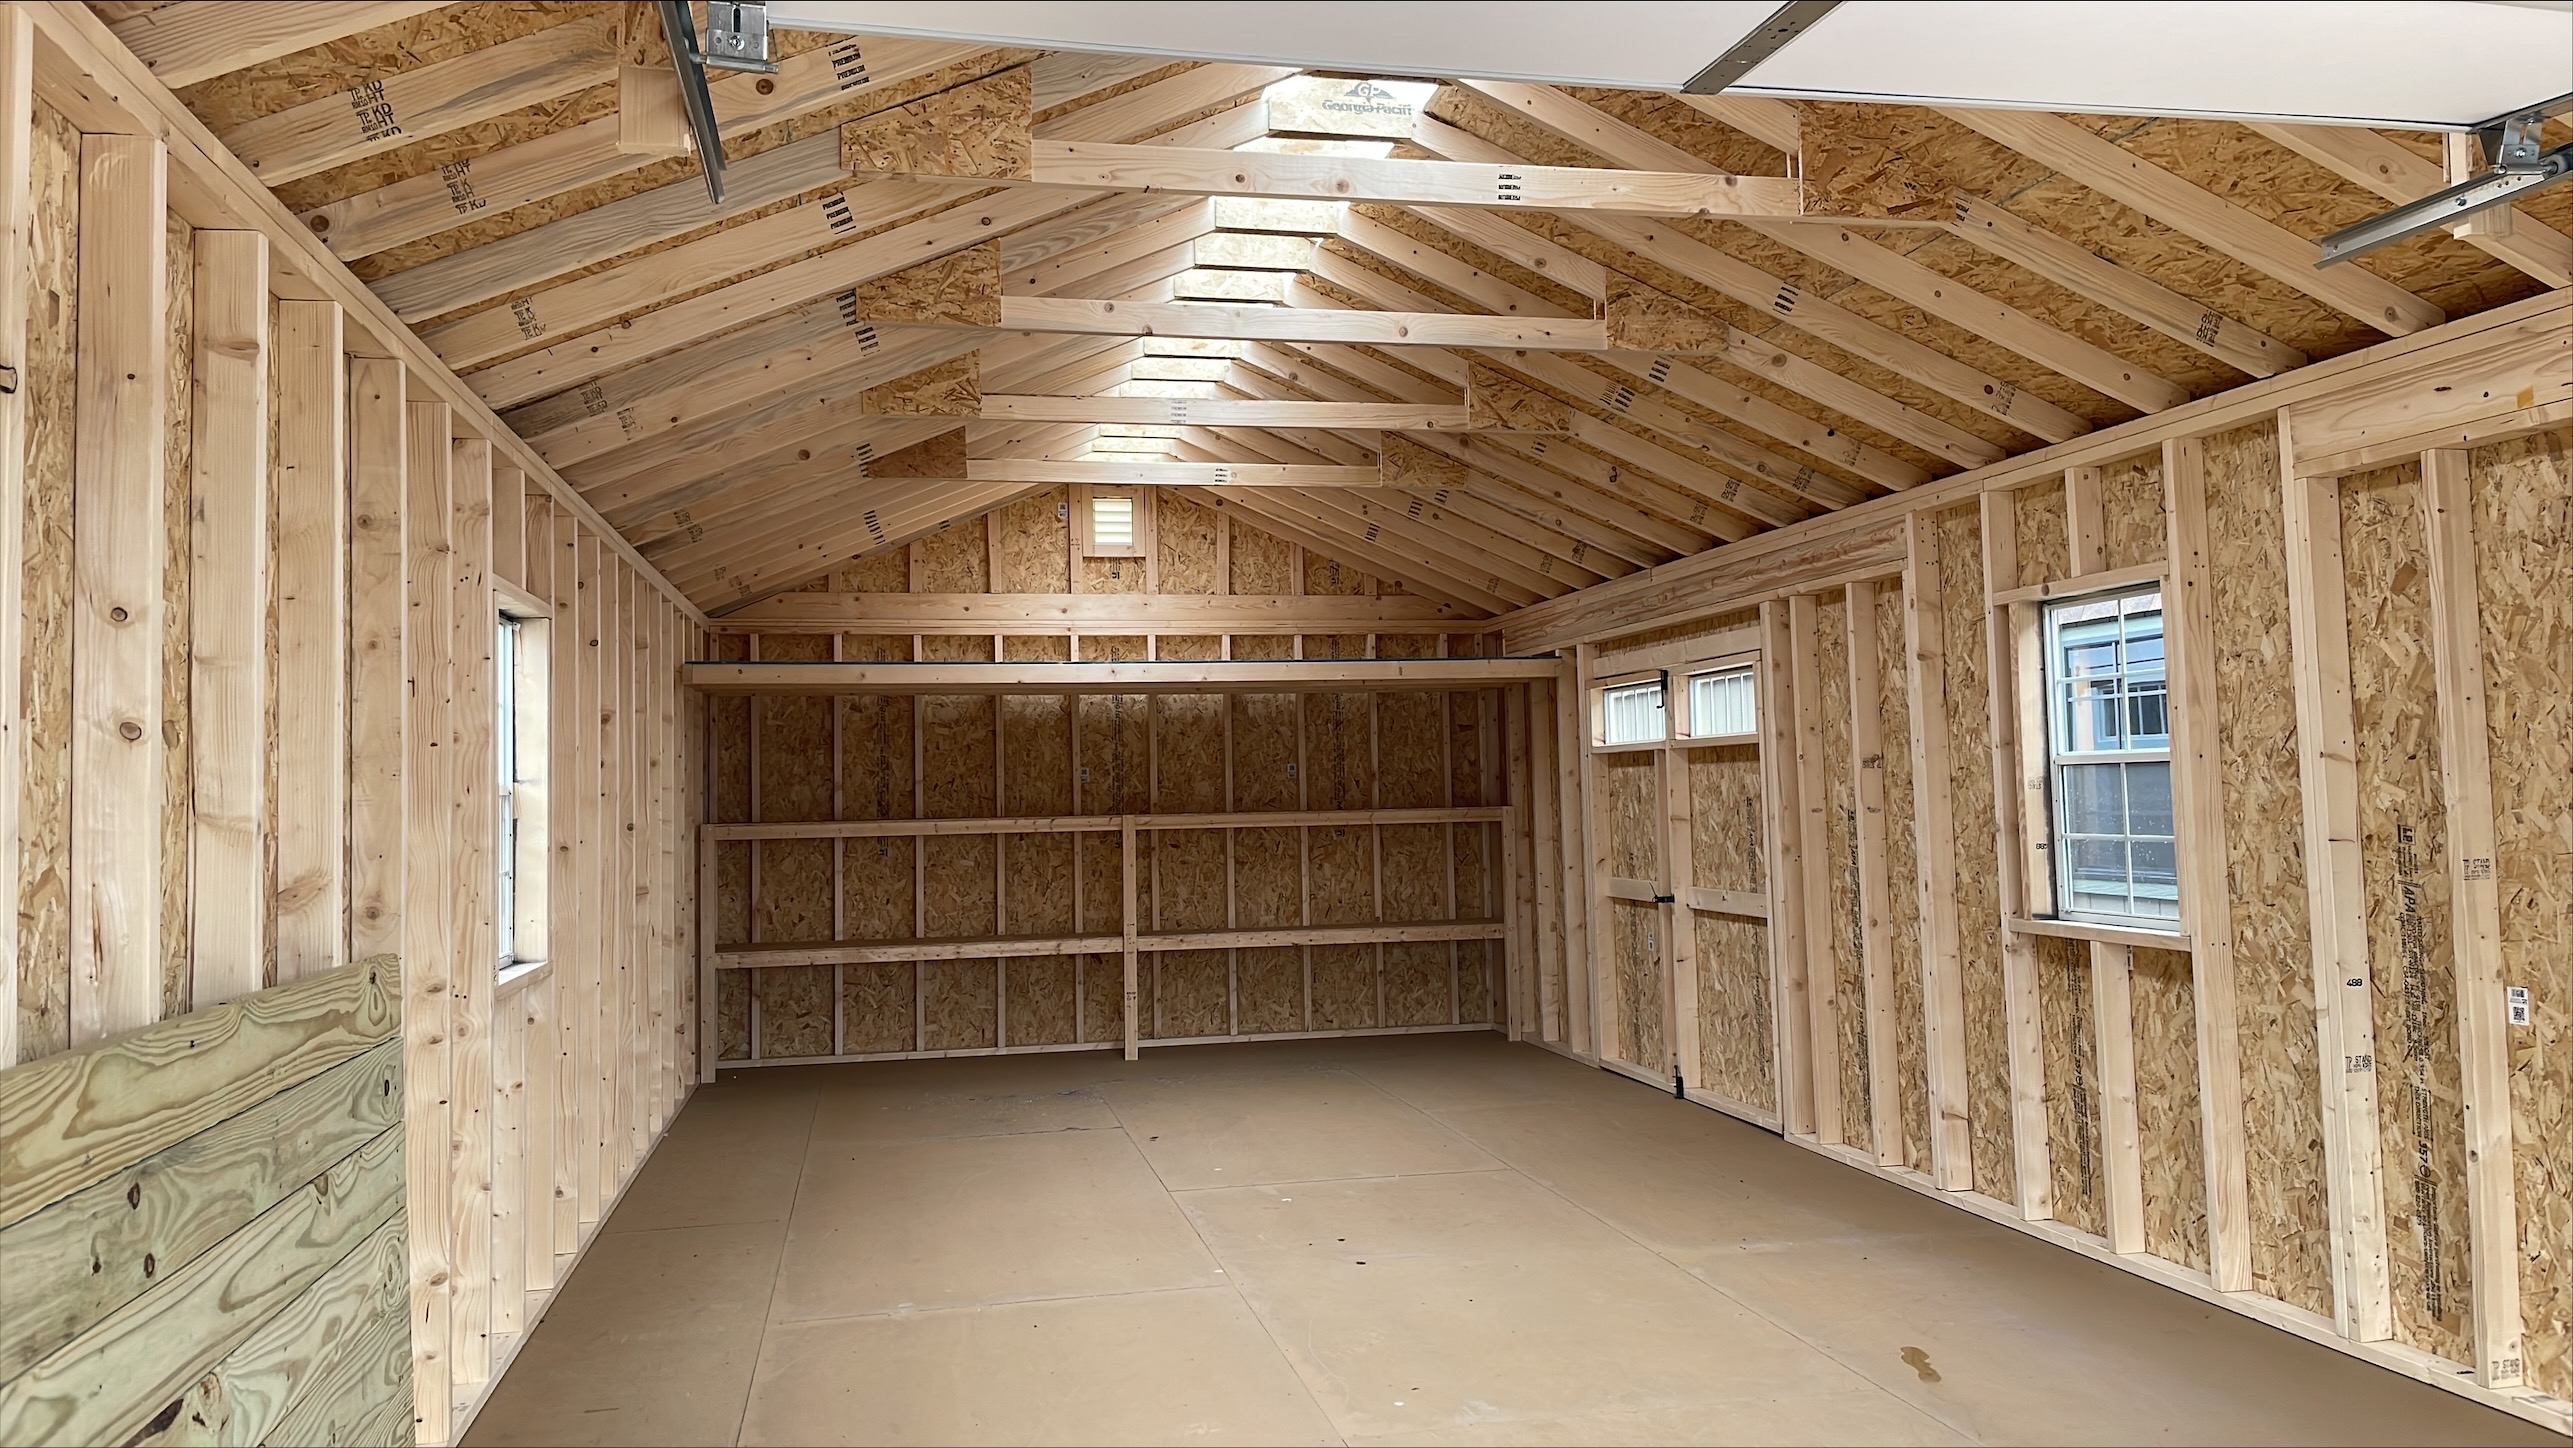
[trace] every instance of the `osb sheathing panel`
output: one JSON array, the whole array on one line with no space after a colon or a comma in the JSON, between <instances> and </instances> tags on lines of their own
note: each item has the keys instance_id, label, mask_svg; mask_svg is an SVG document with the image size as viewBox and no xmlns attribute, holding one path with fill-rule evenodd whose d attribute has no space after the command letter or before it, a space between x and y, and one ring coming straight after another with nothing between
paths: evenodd
<instances>
[{"instance_id":1,"label":"osb sheathing panel","mask_svg":"<svg viewBox=\"0 0 2573 1448\"><path fill-rule=\"evenodd\" d=\"M2130 999L2136 1073L2139 1150L2144 1191L2146 1251L2203 1271L2208 1267L2203 1125L2200 1106L2195 1003L2191 959L2186 953L2141 949L2132 952Z\"/></svg>"},{"instance_id":2,"label":"osb sheathing panel","mask_svg":"<svg viewBox=\"0 0 2573 1448\"><path fill-rule=\"evenodd\" d=\"M1304 977L1305 972L1304 951L1296 948L1259 948L1237 951L1238 1029L1245 1034L1275 1034L1307 1029Z\"/></svg>"},{"instance_id":3,"label":"osb sheathing panel","mask_svg":"<svg viewBox=\"0 0 2573 1448\"><path fill-rule=\"evenodd\" d=\"M2016 1198L1999 934L1998 867L1994 828L1982 550L1977 510L1967 506L1936 514L1941 566L1944 699L1949 734L1952 843L1966 1038L1967 1089L1975 1189L2005 1202Z\"/></svg>"},{"instance_id":4,"label":"osb sheathing panel","mask_svg":"<svg viewBox=\"0 0 2573 1448\"><path fill-rule=\"evenodd\" d=\"M1230 550L1231 580L1227 591L1236 594L1283 594L1295 591L1292 581L1295 575L1294 546L1262 530L1237 522L1233 522Z\"/></svg>"},{"instance_id":5,"label":"osb sheathing panel","mask_svg":"<svg viewBox=\"0 0 2573 1448\"><path fill-rule=\"evenodd\" d=\"M2168 554L2167 510L2159 453L2136 455L2105 467L2099 484L2103 567L2112 570L2164 561Z\"/></svg>"},{"instance_id":6,"label":"osb sheathing panel","mask_svg":"<svg viewBox=\"0 0 2573 1448\"><path fill-rule=\"evenodd\" d=\"M162 712L165 752L161 820L161 1016L165 1019L189 1011L191 940L191 751L193 732L190 708L192 644L190 579L194 384L194 239L192 230L178 217L166 217L166 279L169 306L165 361L167 404L164 445L164 530Z\"/></svg>"},{"instance_id":7,"label":"osb sheathing panel","mask_svg":"<svg viewBox=\"0 0 2573 1448\"><path fill-rule=\"evenodd\" d=\"M1385 1025L1394 1027L1451 1024L1455 1008L1455 985L1448 944L1413 943L1383 946L1384 962Z\"/></svg>"},{"instance_id":8,"label":"osb sheathing panel","mask_svg":"<svg viewBox=\"0 0 2573 1448\"><path fill-rule=\"evenodd\" d=\"M1666 992L1663 981L1659 935L1661 913L1658 907L1612 899L1608 904L1611 926L1612 987L1616 993L1619 1032L1613 1047L1618 1058L1657 1073L1667 1069L1668 1059L1663 1025Z\"/></svg>"},{"instance_id":9,"label":"osb sheathing panel","mask_svg":"<svg viewBox=\"0 0 2573 1448\"><path fill-rule=\"evenodd\" d=\"M1696 1086L1733 1101L1762 1110L1775 1110L1766 922L1692 911L1699 1008Z\"/></svg>"},{"instance_id":10,"label":"osb sheathing panel","mask_svg":"<svg viewBox=\"0 0 2573 1448\"><path fill-rule=\"evenodd\" d=\"M1075 1019L1077 966L1071 958L1012 958L1002 961L1006 981L1007 1035L1009 1045L1069 1044L1077 1040Z\"/></svg>"},{"instance_id":11,"label":"osb sheathing panel","mask_svg":"<svg viewBox=\"0 0 2573 1448\"><path fill-rule=\"evenodd\" d=\"M1245 829L1232 831L1238 926L1248 929L1290 926L1302 923L1302 831L1287 829Z\"/></svg>"},{"instance_id":12,"label":"osb sheathing panel","mask_svg":"<svg viewBox=\"0 0 2573 1448\"><path fill-rule=\"evenodd\" d=\"M2018 565L2015 585L2024 587L2071 577L2070 546L2064 482L2060 478L2016 490L2008 496L2012 506Z\"/></svg>"},{"instance_id":13,"label":"osb sheathing panel","mask_svg":"<svg viewBox=\"0 0 2573 1448\"><path fill-rule=\"evenodd\" d=\"M24 561L22 587L26 748L20 803L21 893L17 912L18 1025L21 1060L69 1050L69 866L72 513L72 472L77 320L78 131L59 112L36 106L31 151L32 191L29 321L24 363L25 419Z\"/></svg>"},{"instance_id":14,"label":"osb sheathing panel","mask_svg":"<svg viewBox=\"0 0 2573 1448\"><path fill-rule=\"evenodd\" d=\"M2531 1023L2510 1030L2510 1088L2526 1373L2531 1384L2559 1397L2573 1396L2573 456L2573 434L2560 431L2476 450L2470 458L2496 850L2503 980L2530 990Z\"/></svg>"},{"instance_id":15,"label":"osb sheathing panel","mask_svg":"<svg viewBox=\"0 0 2573 1448\"><path fill-rule=\"evenodd\" d=\"M2363 898L2376 1021L2387 1234L2397 1340L2457 1361L2470 1360L2464 1146L2450 890L2442 791L2421 486L2417 464L2407 464L2343 480L2342 513L2359 789Z\"/></svg>"},{"instance_id":16,"label":"osb sheathing panel","mask_svg":"<svg viewBox=\"0 0 2573 1448\"><path fill-rule=\"evenodd\" d=\"M1363 945L1321 946L1311 948L1313 1029L1321 1030L1370 1029L1380 1024L1378 947Z\"/></svg>"},{"instance_id":17,"label":"osb sheathing panel","mask_svg":"<svg viewBox=\"0 0 2573 1448\"><path fill-rule=\"evenodd\" d=\"M1379 803L1386 808L1436 807L1445 804L1449 781L1443 771L1446 694L1407 693L1382 695L1377 721L1381 770Z\"/></svg>"},{"instance_id":18,"label":"osb sheathing panel","mask_svg":"<svg viewBox=\"0 0 2573 1448\"><path fill-rule=\"evenodd\" d=\"M1148 759L1145 740L1147 713L1142 696L1079 696L1079 813L1105 815L1148 809ZM1082 657L1094 658L1093 645L1103 641L1083 638Z\"/></svg>"},{"instance_id":19,"label":"osb sheathing panel","mask_svg":"<svg viewBox=\"0 0 2573 1448\"><path fill-rule=\"evenodd\" d=\"M2090 949L2086 942L2044 937L2035 940L2042 1064L2053 1203L2057 1220L2095 1236L2106 1234L2105 1173L2102 1164L2097 1086L2098 1034L2093 1003Z\"/></svg>"},{"instance_id":20,"label":"osb sheathing panel","mask_svg":"<svg viewBox=\"0 0 2573 1448\"><path fill-rule=\"evenodd\" d=\"M1378 832L1384 863L1385 918L1394 921L1427 921L1447 918L1449 888L1446 841L1448 827L1443 825L1381 826Z\"/></svg>"},{"instance_id":21,"label":"osb sheathing panel","mask_svg":"<svg viewBox=\"0 0 2573 1448\"><path fill-rule=\"evenodd\" d=\"M1829 951L1830 986L1827 1000L1828 1026L1837 1039L1843 1140L1864 1150L1873 1150L1864 983L1864 917L1860 873L1855 765L1852 748L1846 597L1826 596L1815 610L1815 650L1819 682L1825 866L1828 926L1822 942Z\"/></svg>"},{"instance_id":22,"label":"osb sheathing panel","mask_svg":"<svg viewBox=\"0 0 2573 1448\"><path fill-rule=\"evenodd\" d=\"M558 26L615 14L616 4L540 3L536 0L505 0L499 3L448 6L270 60L183 88L177 94L219 136L253 120L351 89L367 81L416 70Z\"/></svg>"},{"instance_id":23,"label":"osb sheathing panel","mask_svg":"<svg viewBox=\"0 0 2573 1448\"><path fill-rule=\"evenodd\" d=\"M1223 592L1217 572L1219 517L1214 510L1184 498L1162 495L1155 500L1155 549L1158 568L1158 591L1164 594L1209 595Z\"/></svg>"},{"instance_id":24,"label":"osb sheathing panel","mask_svg":"<svg viewBox=\"0 0 2573 1448\"><path fill-rule=\"evenodd\" d=\"M2329 1312L2329 1227L2320 1099L2319 1037L2311 1031L2278 1030L2278 1022L2313 1019L2312 945L2306 898L2294 667L2286 608L2286 567L2275 427L2266 423L2207 439L2204 445L2220 776L2253 1224L2255 1275L2283 1298Z\"/></svg>"},{"instance_id":25,"label":"osb sheathing panel","mask_svg":"<svg viewBox=\"0 0 2573 1448\"><path fill-rule=\"evenodd\" d=\"M1153 1007L1156 1014L1156 1036L1179 1038L1229 1035L1229 967L1226 952L1218 950L1160 952L1145 961L1153 974Z\"/></svg>"},{"instance_id":26,"label":"osb sheathing panel","mask_svg":"<svg viewBox=\"0 0 2573 1448\"><path fill-rule=\"evenodd\" d=\"M1001 255L999 242L994 241L941 255L863 283L852 289L856 314L869 321L996 328L1000 319Z\"/></svg>"},{"instance_id":27,"label":"osb sheathing panel","mask_svg":"<svg viewBox=\"0 0 2573 1448\"><path fill-rule=\"evenodd\" d=\"M880 964L843 967L841 989L845 1051L852 1054L908 1051L916 1048L916 995L915 966L906 964Z\"/></svg>"},{"instance_id":28,"label":"osb sheathing panel","mask_svg":"<svg viewBox=\"0 0 2573 1448\"><path fill-rule=\"evenodd\" d=\"M1032 86L1029 68L1020 65L967 85L940 92L842 127L842 161L852 173L1023 181L1032 177Z\"/></svg>"},{"instance_id":29,"label":"osb sheathing panel","mask_svg":"<svg viewBox=\"0 0 2573 1448\"><path fill-rule=\"evenodd\" d=\"M1464 1024L1491 1024L1497 1022L1494 1006L1495 980L1499 972L1498 947L1488 941L1457 942L1457 1022Z\"/></svg>"},{"instance_id":30,"label":"osb sheathing panel","mask_svg":"<svg viewBox=\"0 0 2573 1448\"><path fill-rule=\"evenodd\" d=\"M865 414L879 416L943 416L978 418L982 409L980 352L973 352L864 390L860 406Z\"/></svg>"},{"instance_id":31,"label":"osb sheathing panel","mask_svg":"<svg viewBox=\"0 0 2573 1448\"><path fill-rule=\"evenodd\" d=\"M1656 757L1650 753L1598 755L1595 770L1602 821L1607 837L1608 872L1611 877L1650 882L1660 878L1659 816Z\"/></svg>"},{"instance_id":32,"label":"osb sheathing panel","mask_svg":"<svg viewBox=\"0 0 2573 1448\"><path fill-rule=\"evenodd\" d=\"M1685 756L1689 784L1692 885L1755 894L1767 888L1762 853L1764 832L1760 759L1757 747L1744 745L1691 749Z\"/></svg>"},{"instance_id":33,"label":"osb sheathing panel","mask_svg":"<svg viewBox=\"0 0 2573 1448\"><path fill-rule=\"evenodd\" d=\"M1907 638L1902 588L1881 586L1876 593L1880 738L1885 760L1887 922L1894 980L1893 1005L1902 1163L1915 1170L1927 1171L1930 1163L1926 1032L1921 945Z\"/></svg>"},{"instance_id":34,"label":"osb sheathing panel","mask_svg":"<svg viewBox=\"0 0 2573 1448\"><path fill-rule=\"evenodd\" d=\"M834 812L831 702L828 698L784 696L753 700L756 820L765 823L831 819ZM764 942L822 942L834 937L833 850L828 840L757 841L752 917L753 939ZM753 971L758 1004L758 1055L772 1057L829 1054L833 1043L833 971L825 966ZM757 639L759 658L787 660L828 660L831 640L822 635L768 635Z\"/></svg>"},{"instance_id":35,"label":"osb sheathing panel","mask_svg":"<svg viewBox=\"0 0 2573 1448\"><path fill-rule=\"evenodd\" d=\"M1069 590L1068 492L1059 488L1014 501L988 516L1000 542L1002 577L995 581L995 592L1063 593Z\"/></svg>"},{"instance_id":36,"label":"osb sheathing panel","mask_svg":"<svg viewBox=\"0 0 2573 1448\"><path fill-rule=\"evenodd\" d=\"M1288 810L1300 808L1300 779L1298 767L1299 704L1297 696L1280 694L1234 695L1230 701L1234 764L1234 808L1245 811Z\"/></svg>"},{"instance_id":37,"label":"osb sheathing panel","mask_svg":"<svg viewBox=\"0 0 2573 1448\"><path fill-rule=\"evenodd\" d=\"M751 702L747 697L710 697L706 702L712 771L711 821L721 823L751 822L750 722ZM752 846L744 841L717 845L717 891L710 908L718 945L736 945L749 940L750 864ZM718 1058L741 1059L750 1056L750 972L724 971L716 976ZM715 640L718 658L748 658L750 638L726 635Z\"/></svg>"}]
</instances>

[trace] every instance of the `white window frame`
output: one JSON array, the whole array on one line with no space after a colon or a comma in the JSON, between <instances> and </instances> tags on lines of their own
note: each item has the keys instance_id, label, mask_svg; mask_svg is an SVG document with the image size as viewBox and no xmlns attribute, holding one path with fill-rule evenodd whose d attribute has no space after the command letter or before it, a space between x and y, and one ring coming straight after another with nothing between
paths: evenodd
<instances>
[{"instance_id":1,"label":"white window frame","mask_svg":"<svg viewBox=\"0 0 2573 1448\"><path fill-rule=\"evenodd\" d=\"M500 980L513 979L544 967L550 953L550 831L545 772L550 758L550 676L552 628L543 602L501 580L494 580L499 612L494 626L514 634L506 677L495 678L495 730L494 765L497 789L495 856L495 921L501 946L494 961ZM495 639L495 673L501 662Z\"/></svg>"},{"instance_id":2,"label":"white window frame","mask_svg":"<svg viewBox=\"0 0 2573 1448\"><path fill-rule=\"evenodd\" d=\"M1673 674L1679 686L1672 701L1676 717L1672 720L1671 737L1697 745L1758 742L1762 701L1759 680L1759 654L1745 653L1694 661ZM1700 678L1717 675L1739 675L1747 678L1751 693L1751 721L1748 729L1731 731L1705 731L1696 717L1696 684Z\"/></svg>"},{"instance_id":3,"label":"white window frame","mask_svg":"<svg viewBox=\"0 0 2573 1448\"><path fill-rule=\"evenodd\" d=\"M1589 741L1595 749L1609 751L1649 749L1668 743L1673 737L1672 728L1669 672L1657 669L1630 673L1599 680L1592 685L1589 702ZM1660 693L1663 724L1661 732L1648 737L1612 740L1609 736L1610 702L1612 697L1647 686L1657 689Z\"/></svg>"},{"instance_id":4,"label":"white window frame","mask_svg":"<svg viewBox=\"0 0 2573 1448\"><path fill-rule=\"evenodd\" d=\"M2088 909L2076 904L2073 843L2084 840L2116 839L2127 843L2128 902L2136 900L2133 846L2136 840L2166 840L2159 834L2138 835L2131 827L2116 836L2074 829L2066 773L2069 769L2161 764L2168 779L2172 756L2170 741L2175 712L2168 662L2168 588L2159 579L2044 601L2039 607L2038 630L2046 793L2045 824L2055 919L2157 931L2177 931L2181 912L2176 815L2176 780L2172 780L2174 816L2167 839L2173 863L2170 914ZM2062 665L2062 634L2067 613L2114 602L2125 618L2127 604L2150 597L2162 622L2163 659L2152 672L2159 673L2164 744L2157 747L2076 748L2069 732L2074 722L2069 694L2074 681ZM2124 701L2132 697L2121 631L2117 697L2121 730L2133 723ZM2121 798L2130 798L2121 769Z\"/></svg>"}]
</instances>

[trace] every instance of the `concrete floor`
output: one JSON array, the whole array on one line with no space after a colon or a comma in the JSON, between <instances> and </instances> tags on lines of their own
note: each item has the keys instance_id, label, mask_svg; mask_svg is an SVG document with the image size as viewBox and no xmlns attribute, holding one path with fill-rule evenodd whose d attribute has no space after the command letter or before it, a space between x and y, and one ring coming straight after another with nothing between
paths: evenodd
<instances>
[{"instance_id":1,"label":"concrete floor","mask_svg":"<svg viewBox=\"0 0 2573 1448\"><path fill-rule=\"evenodd\" d=\"M697 1092L471 1431L469 1444L1164 1443L2543 1443L2566 1440L1876 1181L1725 1117L1542 1051L1478 1034L1168 1049L1130 1065L1100 1053L744 1071Z\"/></svg>"}]
</instances>

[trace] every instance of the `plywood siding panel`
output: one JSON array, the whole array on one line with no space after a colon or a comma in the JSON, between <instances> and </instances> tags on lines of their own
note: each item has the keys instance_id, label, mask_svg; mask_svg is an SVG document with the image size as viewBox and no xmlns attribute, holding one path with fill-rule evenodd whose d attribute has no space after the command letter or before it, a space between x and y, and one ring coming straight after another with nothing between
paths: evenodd
<instances>
[{"instance_id":1,"label":"plywood siding panel","mask_svg":"<svg viewBox=\"0 0 2573 1448\"><path fill-rule=\"evenodd\" d=\"M1611 1044L1618 1058L1658 1074L1667 1070L1668 1055L1663 1028L1665 993L1659 940L1660 908L1613 900L1609 903L1611 984L1618 997L1619 1039Z\"/></svg>"},{"instance_id":2,"label":"plywood siding panel","mask_svg":"<svg viewBox=\"0 0 2573 1448\"><path fill-rule=\"evenodd\" d=\"M1766 1112L1777 1108L1774 1078L1767 929L1764 921L1692 911L1699 1004L1697 1085L1722 1097Z\"/></svg>"},{"instance_id":3,"label":"plywood siding panel","mask_svg":"<svg viewBox=\"0 0 2573 1448\"><path fill-rule=\"evenodd\" d=\"M2064 482L2059 478L2020 489L2012 494L2018 568L2015 585L2026 586L2063 579L2071 574L2070 546Z\"/></svg>"}]
</instances>

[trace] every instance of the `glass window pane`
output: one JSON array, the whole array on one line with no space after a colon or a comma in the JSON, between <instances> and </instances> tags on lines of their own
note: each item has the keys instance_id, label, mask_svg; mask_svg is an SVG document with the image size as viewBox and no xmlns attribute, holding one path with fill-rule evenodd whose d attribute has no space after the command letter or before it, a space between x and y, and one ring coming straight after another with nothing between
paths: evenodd
<instances>
[{"instance_id":1,"label":"glass window pane","mask_svg":"<svg viewBox=\"0 0 2573 1448\"><path fill-rule=\"evenodd\" d=\"M2128 827L2135 835L2168 838L2174 834L2171 775L2171 765L2167 762L2140 762L2122 766L2129 810Z\"/></svg>"},{"instance_id":2,"label":"glass window pane","mask_svg":"<svg viewBox=\"0 0 2573 1448\"><path fill-rule=\"evenodd\" d=\"M1665 709L1662 682L1657 681L1613 687L1603 691L1603 742L1613 744L1657 741L1666 737Z\"/></svg>"},{"instance_id":3,"label":"glass window pane","mask_svg":"<svg viewBox=\"0 0 2573 1448\"><path fill-rule=\"evenodd\" d=\"M1697 674L1690 678L1689 724L1692 735L1707 736L1752 733L1756 728L1755 694L1752 668L1742 667Z\"/></svg>"},{"instance_id":4,"label":"glass window pane","mask_svg":"<svg viewBox=\"0 0 2573 1448\"><path fill-rule=\"evenodd\" d=\"M2105 764L2066 766L2061 772L2062 796L2062 822L2066 832L2079 835L2117 835L2127 832L2127 808L2123 765Z\"/></svg>"},{"instance_id":5,"label":"glass window pane","mask_svg":"<svg viewBox=\"0 0 2573 1448\"><path fill-rule=\"evenodd\" d=\"M2132 846L2132 872L2133 914L2176 919L2178 914L2178 888L2175 847L2171 841L2150 841L2138 839Z\"/></svg>"}]
</instances>

